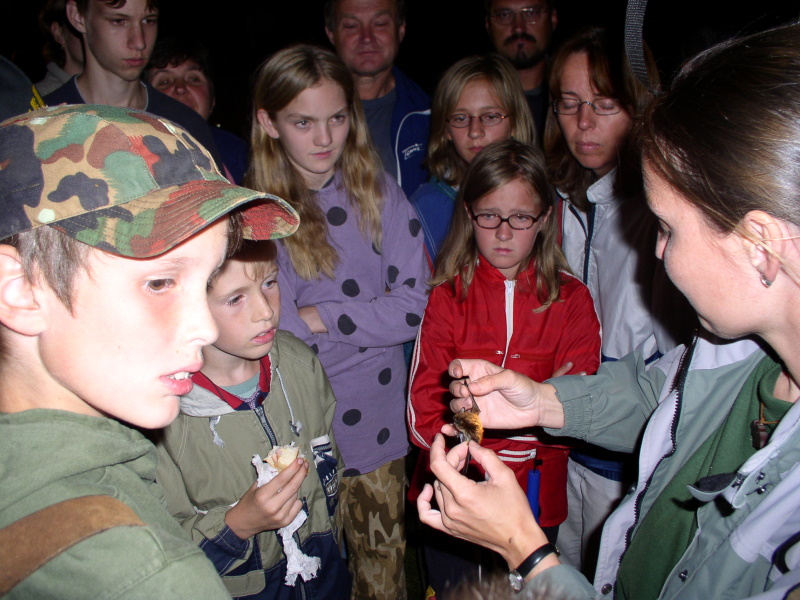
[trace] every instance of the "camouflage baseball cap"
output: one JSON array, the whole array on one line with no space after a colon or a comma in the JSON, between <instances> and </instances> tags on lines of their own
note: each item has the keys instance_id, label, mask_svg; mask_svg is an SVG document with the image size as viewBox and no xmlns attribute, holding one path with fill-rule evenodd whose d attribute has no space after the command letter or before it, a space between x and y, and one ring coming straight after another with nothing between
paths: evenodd
<instances>
[{"instance_id":1,"label":"camouflage baseball cap","mask_svg":"<svg viewBox=\"0 0 800 600\"><path fill-rule=\"evenodd\" d=\"M112 253L135 258L151 257L167 251L238 206L259 200L243 211L243 236L253 240L276 239L291 235L299 225L299 215L284 201L276 196L232 185L217 169L210 154L181 127L165 119L138 110L100 105L65 105L29 112L0 123L0 239L44 225L49 225L82 242Z\"/></svg>"}]
</instances>

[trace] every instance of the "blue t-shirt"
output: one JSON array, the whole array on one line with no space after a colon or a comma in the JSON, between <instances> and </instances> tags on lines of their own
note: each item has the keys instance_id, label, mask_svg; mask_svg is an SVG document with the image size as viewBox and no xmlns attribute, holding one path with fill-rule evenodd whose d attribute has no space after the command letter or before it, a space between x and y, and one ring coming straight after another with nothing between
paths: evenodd
<instances>
[{"instance_id":1,"label":"blue t-shirt","mask_svg":"<svg viewBox=\"0 0 800 600\"><path fill-rule=\"evenodd\" d=\"M391 132L393 113L397 95L395 87L389 93L379 98L368 100L361 100L370 133L374 145L381 159L384 169L397 181L397 163L393 146Z\"/></svg>"}]
</instances>

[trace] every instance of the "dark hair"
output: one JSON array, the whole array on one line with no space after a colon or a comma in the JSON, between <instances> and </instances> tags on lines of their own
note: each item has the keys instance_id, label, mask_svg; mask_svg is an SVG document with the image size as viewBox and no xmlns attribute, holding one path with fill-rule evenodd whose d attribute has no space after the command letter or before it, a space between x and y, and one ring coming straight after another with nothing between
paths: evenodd
<instances>
[{"instance_id":1,"label":"dark hair","mask_svg":"<svg viewBox=\"0 0 800 600\"><path fill-rule=\"evenodd\" d=\"M488 16L492 9L492 6L495 0L484 0L485 12ZM556 0L543 0L544 4L546 4L549 9L556 9Z\"/></svg>"},{"instance_id":2,"label":"dark hair","mask_svg":"<svg viewBox=\"0 0 800 600\"><path fill-rule=\"evenodd\" d=\"M591 26L581 29L562 44L556 54L550 68L549 82L551 99L561 96L561 75L568 58L575 54L587 54L592 85L600 95L617 99L633 122L637 121L654 97L643 84L636 79L629 67L625 53L622 32L611 32L604 27ZM557 188L569 195L570 202L582 209L587 206L586 191L596 178L590 169L585 169L571 153L562 133L556 116L547 119L544 141L550 180ZM634 154L631 142L634 136L630 136L620 149L620 168L618 172L618 184L624 184L630 187L639 187L638 162ZM645 48L648 71L654 86L658 84L658 72L649 49ZM622 189L621 193L630 193L630 189Z\"/></svg>"},{"instance_id":3,"label":"dark hair","mask_svg":"<svg viewBox=\"0 0 800 600\"><path fill-rule=\"evenodd\" d=\"M97 0L108 5L112 8L119 8L124 7L128 0ZM85 15L89 4L92 0L75 0L76 6L79 13ZM159 0L147 0L147 8L151 10L159 10Z\"/></svg>"},{"instance_id":4,"label":"dark hair","mask_svg":"<svg viewBox=\"0 0 800 600\"><path fill-rule=\"evenodd\" d=\"M657 101L647 114L641 129L641 149L644 163L688 201L699 209L712 227L725 234L733 231L748 211L762 210L786 222L800 225L800 75L800 24L791 24L720 44L698 55L681 68L668 93Z\"/></svg>"},{"instance_id":5,"label":"dark hair","mask_svg":"<svg viewBox=\"0 0 800 600\"><path fill-rule=\"evenodd\" d=\"M245 263L245 273L254 281L263 280L271 269L275 267L277 258L277 244L271 240L262 240L258 241L248 240L242 240L233 252L229 252L228 258L221 268L215 273L209 283L209 289L213 289L219 277L223 275L231 260Z\"/></svg>"},{"instance_id":6,"label":"dark hair","mask_svg":"<svg viewBox=\"0 0 800 600\"><path fill-rule=\"evenodd\" d=\"M51 30L51 25L56 22L63 28L68 29L71 34L79 38L80 34L72 25L69 21L66 15L66 0L47 0L43 6L39 13L38 20L39 27L45 38L43 53L45 60L54 62L59 66L63 67L66 61L66 56L62 46L54 39Z\"/></svg>"},{"instance_id":7,"label":"dark hair","mask_svg":"<svg viewBox=\"0 0 800 600\"><path fill-rule=\"evenodd\" d=\"M464 177L457 199L451 226L437 260L436 270L431 285L448 282L455 287L456 276L461 275L462 288L455 291L461 298L465 298L472 281L479 256L471 218L463 208L469 207L488 194L516 180L522 181L542 206L543 211L549 211L548 218L539 231L530 254L519 266L518 273L525 272L532 260L536 266L536 277L535 288L542 307L536 310L542 311L559 299L561 271L570 272L569 266L557 243L558 221L552 210L554 199L547 181L542 151L535 145L509 139L490 144L473 159Z\"/></svg>"},{"instance_id":8,"label":"dark hair","mask_svg":"<svg viewBox=\"0 0 800 600\"><path fill-rule=\"evenodd\" d=\"M152 73L157 70L163 69L169 66L176 66L188 61L196 63L200 70L205 76L208 81L212 99L214 95L213 71L208 50L203 44L196 40L183 37L173 37L159 40L154 47L148 63L142 75L143 79L149 81Z\"/></svg>"},{"instance_id":9,"label":"dark hair","mask_svg":"<svg viewBox=\"0 0 800 600\"><path fill-rule=\"evenodd\" d=\"M337 24L336 15L336 11L341 0L326 0L324 6L324 17L325 27L331 31L335 30ZM404 23L406 18L406 0L394 0L398 26Z\"/></svg>"}]
</instances>

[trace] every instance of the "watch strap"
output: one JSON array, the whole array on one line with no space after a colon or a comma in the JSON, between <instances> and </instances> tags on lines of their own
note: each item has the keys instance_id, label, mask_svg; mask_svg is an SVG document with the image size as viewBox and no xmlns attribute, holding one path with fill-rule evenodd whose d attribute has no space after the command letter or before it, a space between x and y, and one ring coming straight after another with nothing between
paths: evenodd
<instances>
[{"instance_id":1,"label":"watch strap","mask_svg":"<svg viewBox=\"0 0 800 600\"><path fill-rule=\"evenodd\" d=\"M514 571L524 580L536 566L539 562L549 555L554 553L558 556L560 556L560 552L554 544L550 543L546 543L530 554Z\"/></svg>"}]
</instances>

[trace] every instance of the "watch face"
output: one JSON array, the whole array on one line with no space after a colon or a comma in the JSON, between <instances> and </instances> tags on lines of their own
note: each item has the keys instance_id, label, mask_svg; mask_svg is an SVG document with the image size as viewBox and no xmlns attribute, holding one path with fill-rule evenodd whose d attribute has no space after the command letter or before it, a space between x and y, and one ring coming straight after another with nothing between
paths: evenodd
<instances>
[{"instance_id":1,"label":"watch face","mask_svg":"<svg viewBox=\"0 0 800 600\"><path fill-rule=\"evenodd\" d=\"M508 577L510 586L514 591L518 592L522 590L524 582L523 578L520 574L515 571L510 571Z\"/></svg>"}]
</instances>

